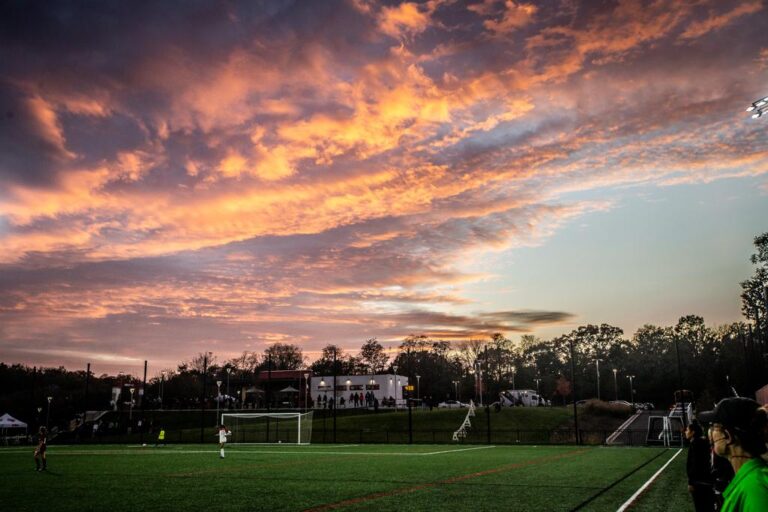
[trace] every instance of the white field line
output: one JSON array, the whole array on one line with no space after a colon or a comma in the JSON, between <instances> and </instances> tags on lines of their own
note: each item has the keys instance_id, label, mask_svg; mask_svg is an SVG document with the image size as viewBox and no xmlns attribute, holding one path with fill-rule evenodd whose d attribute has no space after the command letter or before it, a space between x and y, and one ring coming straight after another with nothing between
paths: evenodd
<instances>
[{"instance_id":1,"label":"white field line","mask_svg":"<svg viewBox=\"0 0 768 512\"><path fill-rule=\"evenodd\" d=\"M283 444L281 443L254 443L228 442L227 446L233 447L246 446L269 446L275 448L285 448L283 449L297 448L302 449L311 447L317 449L319 445L288 443ZM335 444L331 447L338 448L344 448L361 446L358 444ZM140 445L132 445L137 447Z\"/></svg>"},{"instance_id":2,"label":"white field line","mask_svg":"<svg viewBox=\"0 0 768 512\"><path fill-rule=\"evenodd\" d=\"M444 450L431 452L374 452L326 450L298 450L294 451L282 450L240 450L233 448L228 448L227 453L237 457L251 455L268 454L301 455L311 454L318 455L343 455L411 457L427 456L483 449L496 448L492 445L488 446ZM191 450L135 447L130 449L80 450L50 451L48 455L55 456L116 455L144 455L203 454L218 453L218 449L204 450ZM0 450L0 454L4 452L19 452L23 450L17 449ZM31 451L27 449L22 451Z\"/></svg>"},{"instance_id":3,"label":"white field line","mask_svg":"<svg viewBox=\"0 0 768 512\"><path fill-rule=\"evenodd\" d=\"M424 455L426 456L431 455L435 455L449 453L463 452L466 451L477 450L495 448L494 444L493 445L485 446L459 449L452 449L432 452L428 452L419 454L420 455Z\"/></svg>"},{"instance_id":4,"label":"white field line","mask_svg":"<svg viewBox=\"0 0 768 512\"><path fill-rule=\"evenodd\" d=\"M639 497L641 493L645 491L653 482L666 468L682 451L682 449L678 449L678 451L642 486L624 503L617 509L617 512L622 512L628 509L635 500Z\"/></svg>"}]
</instances>

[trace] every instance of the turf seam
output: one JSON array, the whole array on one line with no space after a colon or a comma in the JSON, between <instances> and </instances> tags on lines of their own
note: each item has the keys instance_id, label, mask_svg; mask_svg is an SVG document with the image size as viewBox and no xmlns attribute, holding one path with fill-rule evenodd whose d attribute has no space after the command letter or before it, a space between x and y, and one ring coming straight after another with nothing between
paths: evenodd
<instances>
[{"instance_id":1,"label":"turf seam","mask_svg":"<svg viewBox=\"0 0 768 512\"><path fill-rule=\"evenodd\" d=\"M569 511L571 512L578 511L614 487L634 474L638 471L657 459L662 455L666 453L666 451L660 451L658 454L644 462L615 481L608 486L603 488L598 492Z\"/></svg>"}]
</instances>

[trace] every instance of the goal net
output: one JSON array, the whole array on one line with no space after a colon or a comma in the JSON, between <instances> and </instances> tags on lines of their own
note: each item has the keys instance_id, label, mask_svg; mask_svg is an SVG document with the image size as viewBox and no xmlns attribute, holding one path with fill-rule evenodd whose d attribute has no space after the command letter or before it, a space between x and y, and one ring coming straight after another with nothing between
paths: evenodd
<instances>
[{"instance_id":1,"label":"goal net","mask_svg":"<svg viewBox=\"0 0 768 512\"><path fill-rule=\"evenodd\" d=\"M248 413L223 413L220 420L232 433L230 443L277 443L310 444L312 431L313 411L303 413L294 412Z\"/></svg>"}]
</instances>

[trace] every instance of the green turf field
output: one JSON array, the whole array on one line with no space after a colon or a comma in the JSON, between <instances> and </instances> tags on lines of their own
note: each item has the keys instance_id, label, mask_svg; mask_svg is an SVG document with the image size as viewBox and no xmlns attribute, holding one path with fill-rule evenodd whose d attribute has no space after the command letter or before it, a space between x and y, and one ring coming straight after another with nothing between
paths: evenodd
<instances>
[{"instance_id":1,"label":"green turf field","mask_svg":"<svg viewBox=\"0 0 768 512\"><path fill-rule=\"evenodd\" d=\"M107 510L220 511L268 510L273 511L321 510L452 511L523 511L616 510L678 451L655 448L618 448L570 446L404 445L311 445L307 446L229 445L226 459L219 459L216 448L204 445L178 445L158 448L131 446L50 446L48 473L35 473L31 449L9 448L0 450L0 503L9 511ZM684 453L680 454L630 509L634 511L651 510L693 510L685 491Z\"/></svg>"}]
</instances>

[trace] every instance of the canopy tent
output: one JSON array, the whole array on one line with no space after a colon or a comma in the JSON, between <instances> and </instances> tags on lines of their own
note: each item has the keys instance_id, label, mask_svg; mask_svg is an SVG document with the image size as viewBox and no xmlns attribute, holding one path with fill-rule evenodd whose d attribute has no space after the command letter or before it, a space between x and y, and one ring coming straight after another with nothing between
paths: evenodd
<instances>
[{"instance_id":1,"label":"canopy tent","mask_svg":"<svg viewBox=\"0 0 768 512\"><path fill-rule=\"evenodd\" d=\"M281 390L280 391L280 392L285 393L295 393L299 392L299 390L291 386L287 386L287 387Z\"/></svg>"},{"instance_id":2,"label":"canopy tent","mask_svg":"<svg viewBox=\"0 0 768 512\"><path fill-rule=\"evenodd\" d=\"M25 423L13 417L8 414L3 414L5 415L0 416L0 429L18 428L22 428L26 429L28 425Z\"/></svg>"}]
</instances>

